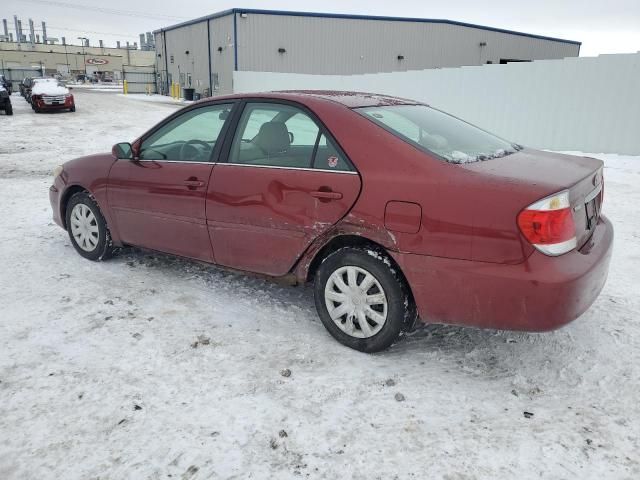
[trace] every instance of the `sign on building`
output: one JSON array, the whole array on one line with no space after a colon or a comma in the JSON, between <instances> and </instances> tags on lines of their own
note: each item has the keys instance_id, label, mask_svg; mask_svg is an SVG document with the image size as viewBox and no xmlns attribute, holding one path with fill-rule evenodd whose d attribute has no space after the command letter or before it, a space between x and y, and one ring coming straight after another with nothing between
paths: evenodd
<instances>
[{"instance_id":1,"label":"sign on building","mask_svg":"<svg viewBox=\"0 0 640 480\"><path fill-rule=\"evenodd\" d=\"M87 58L86 60L86 64L89 65L105 65L109 63L107 59L95 58Z\"/></svg>"}]
</instances>

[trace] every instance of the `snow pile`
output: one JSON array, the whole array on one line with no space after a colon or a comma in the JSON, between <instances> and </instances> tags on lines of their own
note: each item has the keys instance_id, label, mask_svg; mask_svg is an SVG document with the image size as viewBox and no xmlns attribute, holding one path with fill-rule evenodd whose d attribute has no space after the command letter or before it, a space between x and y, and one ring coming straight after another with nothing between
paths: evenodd
<instances>
[{"instance_id":1,"label":"snow pile","mask_svg":"<svg viewBox=\"0 0 640 480\"><path fill-rule=\"evenodd\" d=\"M459 163L457 164L466 163L471 163L477 161L477 157L473 156L473 157L463 152L457 150L453 150L448 156L452 164L453 163Z\"/></svg>"},{"instance_id":2,"label":"snow pile","mask_svg":"<svg viewBox=\"0 0 640 480\"><path fill-rule=\"evenodd\" d=\"M451 163L458 164L472 163L480 161L484 161L496 158L505 157L523 149L523 147L514 143L512 149L499 149L492 153L480 153L472 155L456 150L449 153L439 153L443 156Z\"/></svg>"},{"instance_id":3,"label":"snow pile","mask_svg":"<svg viewBox=\"0 0 640 480\"><path fill-rule=\"evenodd\" d=\"M47 95L54 96L65 95L70 93L67 87L66 87L55 79L51 79L51 81L37 81L32 89L32 95Z\"/></svg>"}]
</instances>

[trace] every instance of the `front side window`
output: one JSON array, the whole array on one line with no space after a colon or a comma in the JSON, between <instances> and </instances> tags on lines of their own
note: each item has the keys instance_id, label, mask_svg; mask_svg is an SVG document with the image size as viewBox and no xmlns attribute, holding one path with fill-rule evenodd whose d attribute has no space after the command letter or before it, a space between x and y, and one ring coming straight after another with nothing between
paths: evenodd
<instances>
[{"instance_id":1,"label":"front side window","mask_svg":"<svg viewBox=\"0 0 640 480\"><path fill-rule=\"evenodd\" d=\"M300 109L287 105L267 103L247 104L240 120L232 145L229 163L268 166L302 168L310 168L320 130L317 124L305 113Z\"/></svg>"},{"instance_id":2,"label":"front side window","mask_svg":"<svg viewBox=\"0 0 640 480\"><path fill-rule=\"evenodd\" d=\"M468 163L506 156L522 148L506 141L470 124L445 113L424 105L397 105L395 106L369 107L356 109L359 113L398 137L422 150L433 153L451 163Z\"/></svg>"},{"instance_id":3,"label":"front side window","mask_svg":"<svg viewBox=\"0 0 640 480\"><path fill-rule=\"evenodd\" d=\"M210 161L211 155L226 121L229 118L232 104L220 104L197 108L182 114L160 128L143 141L139 157L144 160L198 161L203 162Z\"/></svg>"}]
</instances>

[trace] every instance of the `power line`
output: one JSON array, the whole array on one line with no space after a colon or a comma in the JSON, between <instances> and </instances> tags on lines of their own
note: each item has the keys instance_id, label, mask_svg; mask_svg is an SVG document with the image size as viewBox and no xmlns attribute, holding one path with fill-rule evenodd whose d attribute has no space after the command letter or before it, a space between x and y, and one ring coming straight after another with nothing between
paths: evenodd
<instances>
[{"instance_id":1,"label":"power line","mask_svg":"<svg viewBox=\"0 0 640 480\"><path fill-rule=\"evenodd\" d=\"M83 29L77 29L64 27L60 27L52 25L47 25L47 30L69 31L76 32L96 34L103 35L111 36L122 37L136 38L136 35L121 33L106 32L94 31ZM34 28L35 31L40 32L42 31L42 29Z\"/></svg>"},{"instance_id":2,"label":"power line","mask_svg":"<svg viewBox=\"0 0 640 480\"><path fill-rule=\"evenodd\" d=\"M154 19L173 20L186 20L186 17L181 17L165 15L149 14L145 12L133 11L108 8L96 6L90 6L58 1L52 0L22 0L28 2L74 9L84 10L85 11L90 10L106 14L122 16L128 16Z\"/></svg>"}]
</instances>

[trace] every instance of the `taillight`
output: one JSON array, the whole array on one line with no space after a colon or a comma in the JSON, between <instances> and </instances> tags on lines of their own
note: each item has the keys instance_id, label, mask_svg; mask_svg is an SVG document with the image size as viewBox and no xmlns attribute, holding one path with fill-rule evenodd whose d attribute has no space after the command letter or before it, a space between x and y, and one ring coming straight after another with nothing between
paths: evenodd
<instances>
[{"instance_id":1,"label":"taillight","mask_svg":"<svg viewBox=\"0 0 640 480\"><path fill-rule=\"evenodd\" d=\"M569 201L569 191L565 190L536 202L520 212L517 219L518 226L525 237L535 248L546 255L555 256L569 252L577 246L574 221Z\"/></svg>"}]
</instances>

